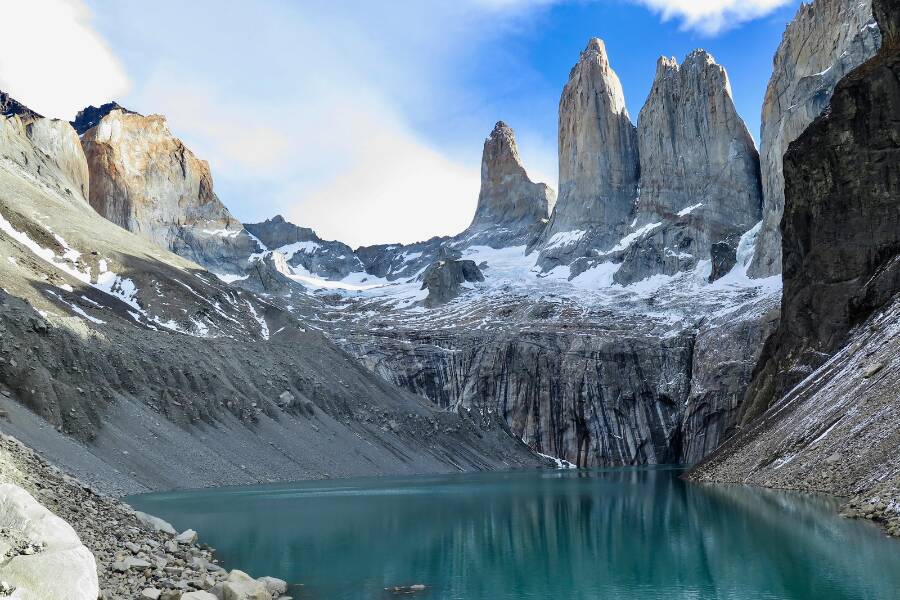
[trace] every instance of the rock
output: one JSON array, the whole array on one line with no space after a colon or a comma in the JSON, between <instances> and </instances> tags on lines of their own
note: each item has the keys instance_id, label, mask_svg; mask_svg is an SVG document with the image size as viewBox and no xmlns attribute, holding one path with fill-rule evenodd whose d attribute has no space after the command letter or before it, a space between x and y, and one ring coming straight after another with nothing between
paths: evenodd
<instances>
[{"instance_id":1,"label":"rock","mask_svg":"<svg viewBox=\"0 0 900 600\"><path fill-rule=\"evenodd\" d=\"M712 283L725 276L734 268L737 263L737 249L740 238L735 239L735 236L729 236L725 240L713 243L710 250L711 268L711 272L708 281Z\"/></svg>"},{"instance_id":2,"label":"rock","mask_svg":"<svg viewBox=\"0 0 900 600\"><path fill-rule=\"evenodd\" d=\"M472 260L459 260L446 259L438 261L427 268L421 276L422 284L421 289L427 289L429 293L424 301L425 307L433 307L445 303L458 296L465 283L484 282L484 276L478 266Z\"/></svg>"},{"instance_id":3,"label":"rock","mask_svg":"<svg viewBox=\"0 0 900 600\"><path fill-rule=\"evenodd\" d=\"M294 395L289 391L284 391L279 395L278 400L278 404L283 407L290 406L295 400Z\"/></svg>"},{"instance_id":4,"label":"rock","mask_svg":"<svg viewBox=\"0 0 900 600\"><path fill-rule=\"evenodd\" d=\"M179 534L175 537L175 541L182 544L193 544L197 542L198 536L197 532L192 529L188 529L183 532Z\"/></svg>"},{"instance_id":5,"label":"rock","mask_svg":"<svg viewBox=\"0 0 900 600\"><path fill-rule=\"evenodd\" d=\"M545 184L532 182L526 172L519 154L513 130L501 121L497 124L484 144L481 169L481 186L475 215L469 228L461 236L471 236L469 243L481 243L495 247L524 244L530 242L548 220L550 210L556 199L555 193Z\"/></svg>"},{"instance_id":6,"label":"rock","mask_svg":"<svg viewBox=\"0 0 900 600\"><path fill-rule=\"evenodd\" d=\"M143 236L160 247L170 250L202 265L217 273L243 274L249 256L259 250L258 245L216 197L208 164L200 160L178 139L171 134L164 118L158 115L145 116L115 107L100 119L98 124L84 133L81 142L90 172L90 204L100 214L117 225Z\"/></svg>"},{"instance_id":7,"label":"rock","mask_svg":"<svg viewBox=\"0 0 900 600\"><path fill-rule=\"evenodd\" d=\"M872 377L884 368L883 363L876 363L866 367L864 371L863 376L866 378Z\"/></svg>"},{"instance_id":8,"label":"rock","mask_svg":"<svg viewBox=\"0 0 900 600\"><path fill-rule=\"evenodd\" d=\"M97 107L91 105L78 112L75 119L70 123L78 135L82 135L100 123L101 119L114 110L117 110L127 114L138 114L123 107L116 102L110 102Z\"/></svg>"},{"instance_id":9,"label":"rock","mask_svg":"<svg viewBox=\"0 0 900 600\"><path fill-rule=\"evenodd\" d=\"M629 118L620 81L610 65L604 43L597 38L590 40L572 71L562 93L559 108L559 197L547 228L538 244L540 251L539 263L545 271L561 264L569 264L576 258L592 254L595 249L611 248L624 234L636 199L640 172L636 129Z\"/></svg>"},{"instance_id":10,"label":"rock","mask_svg":"<svg viewBox=\"0 0 900 600\"><path fill-rule=\"evenodd\" d=\"M801 4L796 15L787 27L774 59L773 72L766 93L762 112L761 163L764 202L763 225L750 272L752 276L765 277L782 272L780 224L784 208L784 190L783 157L789 146L827 106L837 83L848 73L874 55L880 44L881 36L873 17L871 0L817 0Z\"/></svg>"},{"instance_id":11,"label":"rock","mask_svg":"<svg viewBox=\"0 0 900 600\"><path fill-rule=\"evenodd\" d=\"M287 592L287 583L283 580L268 576L259 578L258 581L264 585L269 594L275 597L279 597L283 595Z\"/></svg>"},{"instance_id":12,"label":"rock","mask_svg":"<svg viewBox=\"0 0 900 600\"><path fill-rule=\"evenodd\" d=\"M159 600L161 593L160 589L152 588L145 588L141 593L141 598L148 600Z\"/></svg>"},{"instance_id":13,"label":"rock","mask_svg":"<svg viewBox=\"0 0 900 600\"><path fill-rule=\"evenodd\" d=\"M144 559L135 557L127 557L122 561L127 570L140 570L145 569L153 567L150 562Z\"/></svg>"},{"instance_id":14,"label":"rock","mask_svg":"<svg viewBox=\"0 0 900 600\"><path fill-rule=\"evenodd\" d=\"M160 518L140 511L135 511L134 515L140 523L154 531L160 531L174 536L178 533L171 524Z\"/></svg>"},{"instance_id":15,"label":"rock","mask_svg":"<svg viewBox=\"0 0 900 600\"><path fill-rule=\"evenodd\" d=\"M638 135L640 162L640 194L631 230L640 231L652 227L652 232L630 244L614 280L624 286L657 274L670 275L695 268L699 261L711 259L714 244L726 244L730 262L740 236L760 220L761 196L758 155L752 137L735 109L727 74L706 51L696 50L687 56L679 67L675 59L660 58L651 92L639 116Z\"/></svg>"},{"instance_id":16,"label":"rock","mask_svg":"<svg viewBox=\"0 0 900 600\"><path fill-rule=\"evenodd\" d=\"M279 252L284 255L286 263L294 267L301 267L314 275L329 279L342 279L355 272L365 271L361 261L350 247L341 242L323 240L310 228L296 226L279 215L260 223L244 224L245 229L259 240L270 250Z\"/></svg>"},{"instance_id":17,"label":"rock","mask_svg":"<svg viewBox=\"0 0 900 600\"><path fill-rule=\"evenodd\" d=\"M44 117L17 101L8 94L0 90L0 116L7 117L16 115L24 119L39 119Z\"/></svg>"},{"instance_id":18,"label":"rock","mask_svg":"<svg viewBox=\"0 0 900 600\"><path fill-rule=\"evenodd\" d=\"M229 574L226 580L217 584L211 591L215 595L222 600L271 600L272 596L267 590L266 585L254 579L242 571L238 570L233 570Z\"/></svg>"},{"instance_id":19,"label":"rock","mask_svg":"<svg viewBox=\"0 0 900 600\"><path fill-rule=\"evenodd\" d=\"M217 596L216 596L211 593L206 591L199 590L197 591L192 591L181 595L181 600L217 600Z\"/></svg>"},{"instance_id":20,"label":"rock","mask_svg":"<svg viewBox=\"0 0 900 600\"><path fill-rule=\"evenodd\" d=\"M849 73L837 84L827 111L807 128L791 145L784 159L785 201L782 224L784 280L781 326L768 344L758 375L748 393L746 421L756 416L803 379L843 345L851 329L891 302L900 289L900 155L896 141L900 136L900 124L895 117L900 111L900 56L895 45L900 44L890 32L890 24L897 16L886 16L879 21L886 36L877 55ZM851 24L863 17L855 14Z\"/></svg>"},{"instance_id":21,"label":"rock","mask_svg":"<svg viewBox=\"0 0 900 600\"><path fill-rule=\"evenodd\" d=\"M13 484L1 484L0 489L0 539L14 542L29 541L32 545L40 543L40 551L14 555L0 566L0 580L8 582L16 588L16 597L25 600L40 600L52 598L64 598L68 600L96 600L99 594L96 562L90 551L84 546L71 526L45 508L23 489Z\"/></svg>"}]
</instances>

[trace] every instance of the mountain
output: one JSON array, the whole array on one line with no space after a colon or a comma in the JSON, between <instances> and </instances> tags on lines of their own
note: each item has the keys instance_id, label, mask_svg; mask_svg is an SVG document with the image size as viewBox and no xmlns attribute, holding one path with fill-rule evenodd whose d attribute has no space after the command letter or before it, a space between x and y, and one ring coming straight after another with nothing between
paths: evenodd
<instances>
[{"instance_id":1,"label":"mountain","mask_svg":"<svg viewBox=\"0 0 900 600\"><path fill-rule=\"evenodd\" d=\"M844 76L837 85L827 108L790 146L784 160L785 202L781 228L784 266L784 292L780 325L768 342L748 395L742 432L720 448L695 471L693 477L706 481L730 481L822 491L847 497L854 495L846 514L882 521L894 535L900 534L900 518L893 508L900 499L900 465L895 458L900 422L896 408L900 383L900 202L900 121L900 1L874 0L873 9L884 40L875 56Z\"/></svg>"},{"instance_id":2,"label":"mountain","mask_svg":"<svg viewBox=\"0 0 900 600\"><path fill-rule=\"evenodd\" d=\"M624 235L637 194L639 171L637 134L628 114L620 81L611 67L605 45L602 40L595 38L590 40L570 74L561 96L559 107L559 197L549 223L539 243L540 255L538 262L542 269L549 270L561 264L569 265L592 254L593 249L611 247ZM575 273L585 270L585 266L575 266Z\"/></svg>"},{"instance_id":3,"label":"mountain","mask_svg":"<svg viewBox=\"0 0 900 600\"><path fill-rule=\"evenodd\" d=\"M810 3L803 3L787 28L773 61L773 73L768 85L762 110L761 145L762 178L764 201L764 218L757 249L750 272L753 277L765 277L782 273L779 223L783 214L784 194L783 156L788 147L828 105L835 86L845 75L875 54L880 44L881 34L873 17L871 0L817 0Z\"/></svg>"},{"instance_id":4,"label":"mountain","mask_svg":"<svg viewBox=\"0 0 900 600\"><path fill-rule=\"evenodd\" d=\"M168 250L165 237L144 238L103 218L71 184L68 166L80 144L46 144L46 137L30 138L29 131L58 132L60 140L78 140L70 124L62 121L24 125L20 115L0 119L0 169L0 281L4 282L0 299L0 374L4 431L41 450L49 459L100 489L118 494L153 489L380 473L436 472L537 465L541 462L522 444L506 435L503 423L477 425L463 413L447 412L393 386L367 371L313 326L261 296L227 285L197 264ZM105 140L104 127L137 117L113 111L84 137ZM162 136L163 148L175 147L161 132L159 119L148 119L149 134ZM118 161L120 147L94 148L85 146ZM184 181L180 171L171 183L179 192ZM123 185L138 185L141 179L131 174ZM167 155L150 156L168 166Z\"/></svg>"},{"instance_id":5,"label":"mountain","mask_svg":"<svg viewBox=\"0 0 900 600\"><path fill-rule=\"evenodd\" d=\"M127 111L111 102L100 109L89 108L81 112L75 122L83 129L96 121L95 125L81 132L81 141L90 171L90 204L98 213L120 226L221 274L238 275L245 271L247 256L259 250L257 244L215 196L209 164L199 159L171 134L164 118L158 115L145 116Z\"/></svg>"}]
</instances>

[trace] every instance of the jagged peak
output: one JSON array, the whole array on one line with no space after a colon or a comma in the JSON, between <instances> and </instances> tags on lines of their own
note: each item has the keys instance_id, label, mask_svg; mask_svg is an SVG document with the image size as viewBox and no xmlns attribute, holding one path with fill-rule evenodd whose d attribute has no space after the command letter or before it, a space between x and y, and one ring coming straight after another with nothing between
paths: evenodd
<instances>
[{"instance_id":1,"label":"jagged peak","mask_svg":"<svg viewBox=\"0 0 900 600\"><path fill-rule=\"evenodd\" d=\"M123 107L113 100L98 107L91 105L78 112L75 118L71 123L73 127L79 135L82 135L90 129L94 127L106 116L115 110L119 110L126 114L140 114Z\"/></svg>"},{"instance_id":2,"label":"jagged peak","mask_svg":"<svg viewBox=\"0 0 900 600\"><path fill-rule=\"evenodd\" d=\"M44 118L40 114L21 103L0 89L0 116L10 116L17 115L23 118Z\"/></svg>"}]
</instances>

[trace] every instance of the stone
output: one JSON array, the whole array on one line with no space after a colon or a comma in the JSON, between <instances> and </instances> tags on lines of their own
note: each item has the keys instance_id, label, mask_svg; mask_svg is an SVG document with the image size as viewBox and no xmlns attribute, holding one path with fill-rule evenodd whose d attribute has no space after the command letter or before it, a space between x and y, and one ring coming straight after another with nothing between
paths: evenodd
<instances>
[{"instance_id":1,"label":"stone","mask_svg":"<svg viewBox=\"0 0 900 600\"><path fill-rule=\"evenodd\" d=\"M244 572L239 570L233 570L229 574L226 580L218 584L212 589L212 593L222 600L271 600L272 596L267 590L266 585L254 579Z\"/></svg>"},{"instance_id":2,"label":"stone","mask_svg":"<svg viewBox=\"0 0 900 600\"><path fill-rule=\"evenodd\" d=\"M195 591L191 591L181 595L181 600L217 600L217 596L216 596L209 592L200 590Z\"/></svg>"},{"instance_id":3,"label":"stone","mask_svg":"<svg viewBox=\"0 0 900 600\"><path fill-rule=\"evenodd\" d=\"M173 536L177 535L177 532L171 524L160 518L140 511L135 511L134 514L138 522L154 531L164 532Z\"/></svg>"},{"instance_id":4,"label":"stone","mask_svg":"<svg viewBox=\"0 0 900 600\"><path fill-rule=\"evenodd\" d=\"M848 73L874 55L880 45L881 33L873 18L871 0L817 0L802 4L787 27L773 62L773 72L767 88L762 111L761 154L762 185L764 201L763 224L750 274L755 277L768 277L782 272L780 223L784 209L784 188L783 157L789 146L826 108L837 83Z\"/></svg>"},{"instance_id":5,"label":"stone","mask_svg":"<svg viewBox=\"0 0 900 600\"><path fill-rule=\"evenodd\" d=\"M65 598L69 600L96 600L99 594L99 588L96 563L93 555L81 542L78 536L71 526L39 503L30 494L20 487L8 483L0 486L0 536L6 539L40 544L40 551L12 556L0 566L0 580L8 582L16 588L16 597L25 600L39 600L51 598Z\"/></svg>"},{"instance_id":6,"label":"stone","mask_svg":"<svg viewBox=\"0 0 900 600\"><path fill-rule=\"evenodd\" d=\"M518 151L514 131L500 120L484 143L481 168L481 186L474 218L468 229L462 235L470 238L467 243L481 243L495 247L524 244L531 242L548 220L550 210L556 199L555 192L545 184L532 182L527 174Z\"/></svg>"},{"instance_id":7,"label":"stone","mask_svg":"<svg viewBox=\"0 0 900 600\"><path fill-rule=\"evenodd\" d=\"M258 578L258 581L263 584L268 592L274 597L279 597L283 595L287 592L287 583L283 580L268 576Z\"/></svg>"},{"instance_id":8,"label":"stone","mask_svg":"<svg viewBox=\"0 0 900 600\"><path fill-rule=\"evenodd\" d=\"M183 532L179 534L175 537L175 541L182 544L193 544L197 542L198 536L197 532L192 529L188 529Z\"/></svg>"},{"instance_id":9,"label":"stone","mask_svg":"<svg viewBox=\"0 0 900 600\"><path fill-rule=\"evenodd\" d=\"M159 600L161 593L160 589L152 588L145 588L141 593L141 598L148 600Z\"/></svg>"},{"instance_id":10,"label":"stone","mask_svg":"<svg viewBox=\"0 0 900 600\"><path fill-rule=\"evenodd\" d=\"M432 307L446 303L459 295L466 283L484 282L484 276L478 266L472 260L462 260L444 259L438 261L427 268L421 276L422 284L421 289L428 290L428 295L424 301L425 307Z\"/></svg>"},{"instance_id":11,"label":"stone","mask_svg":"<svg viewBox=\"0 0 900 600\"><path fill-rule=\"evenodd\" d=\"M625 233L637 195L640 171L636 128L630 119L619 79L611 67L604 42L596 38L590 41L572 70L562 93L559 108L559 182L558 199L547 227L536 247L540 248L539 265L547 271L561 264L569 264L576 258L592 254L595 249L606 249L614 245Z\"/></svg>"}]
</instances>

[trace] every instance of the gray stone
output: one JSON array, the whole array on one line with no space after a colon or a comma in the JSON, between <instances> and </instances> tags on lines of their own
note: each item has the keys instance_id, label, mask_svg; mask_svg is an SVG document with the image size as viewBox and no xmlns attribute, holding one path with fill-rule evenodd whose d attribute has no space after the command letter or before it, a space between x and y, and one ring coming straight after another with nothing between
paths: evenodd
<instances>
[{"instance_id":1,"label":"gray stone","mask_svg":"<svg viewBox=\"0 0 900 600\"><path fill-rule=\"evenodd\" d=\"M258 581L263 584L268 592L274 597L279 597L287 592L287 583L283 580L268 576L258 578Z\"/></svg>"},{"instance_id":2,"label":"gray stone","mask_svg":"<svg viewBox=\"0 0 900 600\"><path fill-rule=\"evenodd\" d=\"M197 532L192 529L188 529L183 532L177 535L175 539L178 543L185 544L193 544L197 542L198 536Z\"/></svg>"}]
</instances>

